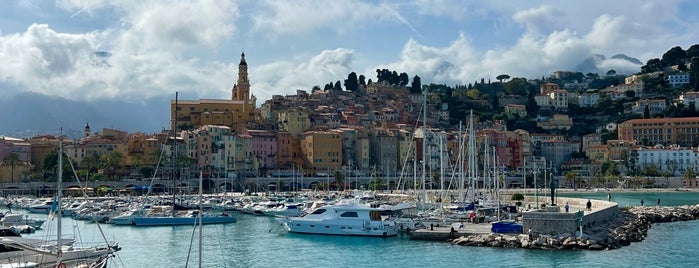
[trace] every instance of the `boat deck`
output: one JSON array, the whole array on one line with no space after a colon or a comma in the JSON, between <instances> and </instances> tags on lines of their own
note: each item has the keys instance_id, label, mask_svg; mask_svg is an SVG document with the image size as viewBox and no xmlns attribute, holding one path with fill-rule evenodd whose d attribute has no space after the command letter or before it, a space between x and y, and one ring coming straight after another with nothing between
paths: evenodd
<instances>
[{"instance_id":1,"label":"boat deck","mask_svg":"<svg viewBox=\"0 0 699 268\"><path fill-rule=\"evenodd\" d=\"M463 228L458 228L459 224L454 224L454 233L451 232L451 225L441 226L436 226L431 230L429 226L424 229L420 229L410 232L410 239L419 240L438 240L445 241L463 236L477 234L486 234L491 233L491 229L492 225L489 223L482 223L476 224L468 222L463 222Z\"/></svg>"}]
</instances>

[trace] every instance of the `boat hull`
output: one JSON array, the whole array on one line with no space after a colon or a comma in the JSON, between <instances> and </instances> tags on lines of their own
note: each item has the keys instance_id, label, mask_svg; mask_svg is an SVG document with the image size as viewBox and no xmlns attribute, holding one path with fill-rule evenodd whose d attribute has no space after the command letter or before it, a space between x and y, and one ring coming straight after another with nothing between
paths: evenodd
<instances>
[{"instance_id":1,"label":"boat hull","mask_svg":"<svg viewBox=\"0 0 699 268\"><path fill-rule=\"evenodd\" d=\"M354 236L390 237L397 235L397 230L392 226L387 224L385 225L381 222L375 222L370 225L354 224L350 223L336 224L322 223L324 222L291 220L290 221L283 223L289 232L307 234L337 235Z\"/></svg>"},{"instance_id":2,"label":"boat hull","mask_svg":"<svg viewBox=\"0 0 699 268\"><path fill-rule=\"evenodd\" d=\"M195 217L136 217L132 219L133 225L140 226L161 226L184 225L191 225L198 224L199 219ZM217 217L202 217L202 224L219 224L232 223L237 222L235 218L227 216L221 216Z\"/></svg>"}]
</instances>

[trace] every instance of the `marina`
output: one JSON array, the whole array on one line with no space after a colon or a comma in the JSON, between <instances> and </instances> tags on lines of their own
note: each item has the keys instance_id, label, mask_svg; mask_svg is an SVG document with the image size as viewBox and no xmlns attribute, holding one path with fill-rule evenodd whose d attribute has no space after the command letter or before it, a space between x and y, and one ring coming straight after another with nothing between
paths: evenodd
<instances>
[{"instance_id":1,"label":"marina","mask_svg":"<svg viewBox=\"0 0 699 268\"><path fill-rule=\"evenodd\" d=\"M540 266L544 264L561 267L570 266L583 262L593 265L612 265L622 267L645 265L660 267L691 264L699 262L688 254L680 253L699 249L691 240L698 236L699 225L697 221L656 224L650 229L647 239L616 250L602 251L566 250L537 250L467 247L456 246L448 242L417 240L405 233L386 238L298 234L288 232L273 218L233 212L237 223L206 225L202 227L202 262L204 267L321 267L394 266L414 267L429 265L437 267L461 266L465 263L501 266ZM191 247L193 226L166 226L144 227L125 225L100 224L109 241L117 241L122 248L108 267L184 267ZM669 206L674 206L699 203L699 195L695 192L632 192L628 193L613 193L613 198L619 201L621 207L636 206L639 199L654 200L660 198ZM64 232L71 234L78 232L83 239L96 242L100 236L95 223L64 217ZM589 191L567 194L582 198L597 198L606 200L607 194ZM46 238L54 229L41 229L23 236L30 238ZM490 227L487 223L474 224L466 223L465 229L456 231L463 234L475 228ZM447 227L438 226L435 231L448 233ZM43 215L25 212L35 218ZM662 256L668 255L675 257L671 259Z\"/></svg>"}]
</instances>

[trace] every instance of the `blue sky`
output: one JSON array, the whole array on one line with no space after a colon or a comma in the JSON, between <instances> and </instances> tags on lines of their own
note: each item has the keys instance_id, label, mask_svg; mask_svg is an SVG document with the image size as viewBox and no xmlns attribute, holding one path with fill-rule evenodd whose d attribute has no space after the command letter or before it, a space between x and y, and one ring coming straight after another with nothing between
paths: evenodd
<instances>
[{"instance_id":1,"label":"blue sky","mask_svg":"<svg viewBox=\"0 0 699 268\"><path fill-rule=\"evenodd\" d=\"M19 0L3 2L0 15L0 85L6 96L16 92L27 91L84 101L122 99L133 102L156 98L172 99L176 90L185 98L229 98L231 88L237 77L237 67L241 50L246 52L252 93L258 97L258 105L276 94L294 94L297 89L305 89L344 79L351 70L375 80L376 68L385 68L420 76L424 83L466 84L482 78L491 79L502 73L517 77L537 78L558 70L569 70L592 54L614 55L620 52L644 61L660 55L677 44L685 49L699 42L699 1L664 0L602 1L510 1L500 0L478 1L443 0L389 1L329 0L325 1L125 0ZM638 66L608 59L597 66L602 70L612 69L627 73L638 71ZM99 57L93 52L109 52L109 57Z\"/></svg>"}]
</instances>

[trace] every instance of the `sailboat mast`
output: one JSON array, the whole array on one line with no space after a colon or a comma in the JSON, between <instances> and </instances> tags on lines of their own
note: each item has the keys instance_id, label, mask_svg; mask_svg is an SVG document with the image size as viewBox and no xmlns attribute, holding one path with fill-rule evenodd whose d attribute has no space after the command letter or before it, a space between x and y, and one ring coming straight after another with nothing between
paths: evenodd
<instances>
[{"instance_id":1,"label":"sailboat mast","mask_svg":"<svg viewBox=\"0 0 699 268\"><path fill-rule=\"evenodd\" d=\"M198 251L199 257L199 266L197 267L201 268L202 266L202 257L203 247L202 243L203 235L203 226L202 222L203 212L202 206L203 200L203 171L200 170L199 183L199 201L198 199L199 207L198 217L199 231Z\"/></svg>"},{"instance_id":2,"label":"sailboat mast","mask_svg":"<svg viewBox=\"0 0 699 268\"><path fill-rule=\"evenodd\" d=\"M475 139L473 117L473 112L471 109L469 119L470 120L469 127L469 137L468 150L469 162L468 160L469 168L469 175L471 179L470 184L471 198L471 202L475 202L475 194L477 178L476 170L475 143Z\"/></svg>"},{"instance_id":3,"label":"sailboat mast","mask_svg":"<svg viewBox=\"0 0 699 268\"><path fill-rule=\"evenodd\" d=\"M458 203L460 203L464 201L464 169L463 165L464 161L464 142L462 130L462 123L463 122L459 121L459 133L458 137L459 143L459 147L458 145L459 151L458 163L459 173L459 188L458 199L459 197Z\"/></svg>"},{"instance_id":4,"label":"sailboat mast","mask_svg":"<svg viewBox=\"0 0 699 268\"><path fill-rule=\"evenodd\" d=\"M172 149L172 171L173 197L172 201L173 203L172 216L175 217L176 213L175 209L176 199L176 175L177 169L176 171L177 149L176 139L177 127L177 119L178 97L178 92L176 92L175 104L174 113L173 112L174 117L173 121L174 123L172 129L172 145L171 143Z\"/></svg>"},{"instance_id":5,"label":"sailboat mast","mask_svg":"<svg viewBox=\"0 0 699 268\"><path fill-rule=\"evenodd\" d=\"M444 155L443 148L443 142L442 135L440 135L439 140L439 144L440 164L440 207L443 202L444 198L444 164L443 153Z\"/></svg>"},{"instance_id":6,"label":"sailboat mast","mask_svg":"<svg viewBox=\"0 0 699 268\"><path fill-rule=\"evenodd\" d=\"M62 144L63 138L61 135L59 138L59 149L58 153L57 170L57 196L55 202L57 206L56 208L55 217L57 217L57 246L56 244L58 260L57 263L60 263L62 260L63 254L61 246L62 226L62 211L61 207L62 193L62 184L63 162L62 158L63 150L63 146Z\"/></svg>"},{"instance_id":7,"label":"sailboat mast","mask_svg":"<svg viewBox=\"0 0 699 268\"><path fill-rule=\"evenodd\" d=\"M423 93L424 94L423 103L423 136L422 147L423 151L422 160L422 182L423 202L427 203L426 181L426 158L427 140L426 142L427 136L427 89L425 89Z\"/></svg>"}]
</instances>

